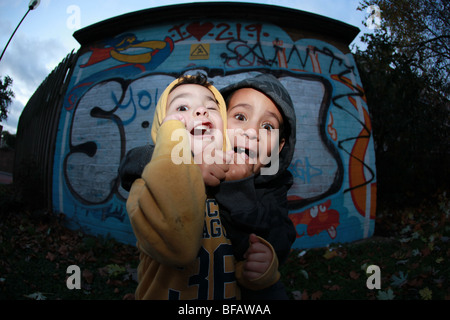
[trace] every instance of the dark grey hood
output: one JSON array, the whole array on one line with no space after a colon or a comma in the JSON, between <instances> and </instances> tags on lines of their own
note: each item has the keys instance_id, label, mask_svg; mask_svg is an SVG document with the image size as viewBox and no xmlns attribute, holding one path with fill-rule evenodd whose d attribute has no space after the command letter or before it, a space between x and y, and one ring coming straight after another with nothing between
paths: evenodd
<instances>
[{"instance_id":1,"label":"dark grey hood","mask_svg":"<svg viewBox=\"0 0 450 320\"><path fill-rule=\"evenodd\" d=\"M276 178L278 176L289 167L293 157L296 140L296 118L293 103L287 90L276 77L270 74L262 74L255 77L249 78L228 86L220 90L220 91L228 105L228 99L233 92L239 89L246 88L252 88L261 92L270 98L277 106L283 117L283 122L284 120L286 142L279 156L279 168L277 173L273 175L261 175L257 177L255 181L259 183L264 183Z\"/></svg>"}]
</instances>

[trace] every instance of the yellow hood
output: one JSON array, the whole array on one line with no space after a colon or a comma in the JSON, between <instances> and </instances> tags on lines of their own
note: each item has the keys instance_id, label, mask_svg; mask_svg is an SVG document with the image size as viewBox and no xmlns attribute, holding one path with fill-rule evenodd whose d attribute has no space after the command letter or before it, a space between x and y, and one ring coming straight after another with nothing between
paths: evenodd
<instances>
[{"instance_id":1,"label":"yellow hood","mask_svg":"<svg viewBox=\"0 0 450 320\"><path fill-rule=\"evenodd\" d=\"M172 88L178 83L180 79L178 78L171 82L161 95L156 107L152 127L151 132L151 136L154 144L156 141L157 133L163 121L166 116L167 102L168 96ZM223 132L222 130L223 138L223 151L230 150L230 146L226 131L227 127L227 115L226 104L222 96L218 90L214 86L210 85L208 88L213 94L218 102L219 108L223 122Z\"/></svg>"}]
</instances>

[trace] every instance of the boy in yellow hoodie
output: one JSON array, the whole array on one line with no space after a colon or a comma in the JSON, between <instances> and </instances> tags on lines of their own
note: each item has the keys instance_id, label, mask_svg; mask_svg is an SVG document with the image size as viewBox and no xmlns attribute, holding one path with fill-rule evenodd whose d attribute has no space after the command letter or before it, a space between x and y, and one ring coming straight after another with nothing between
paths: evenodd
<instances>
[{"instance_id":1,"label":"boy in yellow hoodie","mask_svg":"<svg viewBox=\"0 0 450 320\"><path fill-rule=\"evenodd\" d=\"M212 166L196 166L193 158L203 160L202 152L214 148L219 158L228 146L226 134L226 105L220 93L202 77L185 76L172 82L163 93L156 107L152 130L152 137L155 147L151 161L145 166L142 176L132 184L127 202L127 209L140 253L140 263L138 269L138 286L136 292L136 299L216 299L240 299L240 292L235 279L248 288L271 285L279 279L277 259L272 247L261 239L256 242L258 247L262 243L270 249L271 261L258 278L249 279L244 276L244 262L236 264L231 243L227 236L220 219L219 208L215 199L207 196L204 182L209 178L220 180L224 178L228 168L226 163L217 162ZM204 168L212 171L205 173Z\"/></svg>"}]
</instances>

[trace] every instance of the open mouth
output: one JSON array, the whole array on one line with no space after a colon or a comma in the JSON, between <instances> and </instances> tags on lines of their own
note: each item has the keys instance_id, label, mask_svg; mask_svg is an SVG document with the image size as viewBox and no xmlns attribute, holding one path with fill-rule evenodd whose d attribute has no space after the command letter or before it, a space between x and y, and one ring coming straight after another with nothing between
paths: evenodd
<instances>
[{"instance_id":1,"label":"open mouth","mask_svg":"<svg viewBox=\"0 0 450 320\"><path fill-rule=\"evenodd\" d=\"M257 157L257 153L249 149L241 147L235 147L234 150L235 153L240 154L244 154L248 157L247 158L253 159Z\"/></svg>"},{"instance_id":2,"label":"open mouth","mask_svg":"<svg viewBox=\"0 0 450 320\"><path fill-rule=\"evenodd\" d=\"M205 122L194 126L190 132L191 135L196 136L211 135L212 123L208 122Z\"/></svg>"}]
</instances>

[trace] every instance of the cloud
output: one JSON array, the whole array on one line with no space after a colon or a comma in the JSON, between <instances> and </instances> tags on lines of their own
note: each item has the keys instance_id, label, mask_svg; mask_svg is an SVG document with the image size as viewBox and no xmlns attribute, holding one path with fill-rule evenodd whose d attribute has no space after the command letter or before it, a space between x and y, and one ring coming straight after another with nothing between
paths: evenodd
<instances>
[{"instance_id":1,"label":"cloud","mask_svg":"<svg viewBox=\"0 0 450 320\"><path fill-rule=\"evenodd\" d=\"M0 0L0 8L5 7L18 7L24 1L22 0Z\"/></svg>"},{"instance_id":2,"label":"cloud","mask_svg":"<svg viewBox=\"0 0 450 320\"><path fill-rule=\"evenodd\" d=\"M24 35L19 35L14 41L14 45L7 48L0 65L0 76L9 75L13 80L12 89L15 95L9 109L10 111L7 122L8 130L4 122L2 122L6 130L13 132L17 126L18 120L23 109L29 99L49 73L55 68L70 51L56 39L39 39Z\"/></svg>"}]
</instances>

